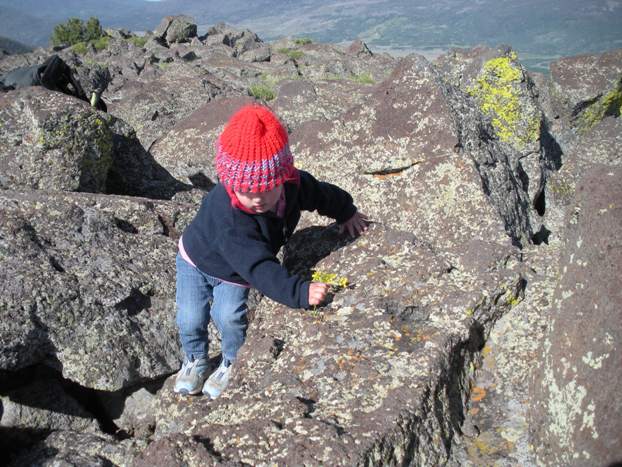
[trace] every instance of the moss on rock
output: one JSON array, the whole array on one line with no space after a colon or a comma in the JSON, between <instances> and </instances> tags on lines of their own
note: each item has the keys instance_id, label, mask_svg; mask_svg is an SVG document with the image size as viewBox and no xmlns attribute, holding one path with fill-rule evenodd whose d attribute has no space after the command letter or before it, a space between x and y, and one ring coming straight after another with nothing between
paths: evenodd
<instances>
[{"instance_id":1,"label":"moss on rock","mask_svg":"<svg viewBox=\"0 0 622 467\"><path fill-rule=\"evenodd\" d=\"M584 110L580 115L578 119L578 127L581 132L585 133L607 116L612 116L619 117L622 112L622 78L620 78L614 88L591 105Z\"/></svg>"}]
</instances>

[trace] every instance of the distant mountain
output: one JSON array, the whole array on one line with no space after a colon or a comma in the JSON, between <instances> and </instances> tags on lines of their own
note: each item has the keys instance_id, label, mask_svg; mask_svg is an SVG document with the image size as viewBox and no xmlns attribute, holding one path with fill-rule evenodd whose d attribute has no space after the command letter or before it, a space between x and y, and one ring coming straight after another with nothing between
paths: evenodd
<instances>
[{"instance_id":1,"label":"distant mountain","mask_svg":"<svg viewBox=\"0 0 622 467\"><path fill-rule=\"evenodd\" d=\"M387 50L394 53L416 51L431 54L456 46L490 45L509 44L519 51L522 61L533 68L543 68L550 59L563 56L597 52L622 47L622 0L437 0L433 2L425 0L259 0L251 2L240 0L168 0L156 1L134 0L23 0L17 3L12 0L0 0L0 33L21 42L37 45L46 45L54 25L72 16L84 17L97 16L106 27L122 27L134 30L150 30L155 28L164 15L184 13L194 17L202 30L220 21L249 28L266 40L273 40L285 36L306 36L321 42L339 42L362 38L374 50Z\"/></svg>"},{"instance_id":2,"label":"distant mountain","mask_svg":"<svg viewBox=\"0 0 622 467\"><path fill-rule=\"evenodd\" d=\"M24 53L32 51L32 47L26 45L16 41L0 36L0 49L12 54L19 53Z\"/></svg>"}]
</instances>

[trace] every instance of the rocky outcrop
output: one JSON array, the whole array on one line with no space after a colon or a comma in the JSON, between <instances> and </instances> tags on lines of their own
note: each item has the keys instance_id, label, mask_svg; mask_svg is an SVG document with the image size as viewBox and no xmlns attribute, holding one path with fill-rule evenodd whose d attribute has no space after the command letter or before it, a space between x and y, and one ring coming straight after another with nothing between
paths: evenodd
<instances>
[{"instance_id":1,"label":"rocky outcrop","mask_svg":"<svg viewBox=\"0 0 622 467\"><path fill-rule=\"evenodd\" d=\"M165 266L174 264L175 242L182 220L192 215L192 206L178 206L137 199L38 192L16 192L6 190L0 193L3 218L0 255L2 267L1 296L2 324L0 328L3 344L0 356L0 367L4 370L16 370L40 362L62 371L64 377L86 387L111 391L174 371L178 364L177 340L174 322L174 268Z\"/></svg>"},{"instance_id":2,"label":"rocky outcrop","mask_svg":"<svg viewBox=\"0 0 622 467\"><path fill-rule=\"evenodd\" d=\"M187 16L168 16L164 18L154 32L154 37L160 40L165 44L169 46L175 43L185 42L189 42L192 38L197 36L197 26L192 18Z\"/></svg>"},{"instance_id":3,"label":"rocky outcrop","mask_svg":"<svg viewBox=\"0 0 622 467\"><path fill-rule=\"evenodd\" d=\"M0 413L3 444L13 465L60 463L99 465L355 464L478 465L498 462L564 464L617 461L601 454L618 442L617 394L605 384L617 371L612 362L620 337L615 334L619 298L611 277L618 277L620 118L617 110L617 51L595 58L560 61L551 79L527 73L512 50L481 48L452 52L431 63L417 54L398 59L371 52L360 40L345 48L294 38L265 44L253 32L219 24L198 38L190 18L171 17L142 39L125 32L110 35L103 51L91 46L83 57L68 49L59 52L95 90L106 81L107 115L64 95L38 88L0 96L1 139L0 244ZM212 161L214 142L234 110L258 98L267 101L287 126L297 166L352 192L359 209L374 220L369 232L356 240L343 238L329 221L308 213L281 256L286 267L309 278L313 269L345 277L346 284L332 289L327 305L308 311L292 310L254 294L247 340L235 365L232 385L220 399L178 398L171 390L180 355L174 320L174 256L178 237L204 195L217 181ZM0 71L13 64L34 63L46 53L41 51L0 59ZM578 85L570 76L594 61L600 64ZM215 329L210 329L212 363L218 362L219 344ZM578 124L588 114L597 116L588 127ZM572 102L558 100L565 87Z\"/></svg>"}]
</instances>

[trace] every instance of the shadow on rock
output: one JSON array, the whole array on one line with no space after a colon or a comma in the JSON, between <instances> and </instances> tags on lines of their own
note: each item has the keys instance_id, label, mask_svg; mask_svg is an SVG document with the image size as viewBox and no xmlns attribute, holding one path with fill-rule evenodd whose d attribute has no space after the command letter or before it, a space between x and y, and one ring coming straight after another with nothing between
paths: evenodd
<instances>
[{"instance_id":1,"label":"shadow on rock","mask_svg":"<svg viewBox=\"0 0 622 467\"><path fill-rule=\"evenodd\" d=\"M146 151L137 138L133 129L120 120L116 120L112 126L113 134L114 156L112 166L108 174L106 189L107 194L114 194L136 196L140 196L157 199L171 199L176 193L192 189L193 185L183 183L175 178L163 167L157 162L150 152Z\"/></svg>"},{"instance_id":2,"label":"shadow on rock","mask_svg":"<svg viewBox=\"0 0 622 467\"><path fill-rule=\"evenodd\" d=\"M320 260L328 256L333 252L357 240L345 234L340 234L336 224L332 224L328 226L314 226L302 229L293 235L284 248L283 253L283 264L290 272L299 274L305 279L310 280L313 268Z\"/></svg>"}]
</instances>

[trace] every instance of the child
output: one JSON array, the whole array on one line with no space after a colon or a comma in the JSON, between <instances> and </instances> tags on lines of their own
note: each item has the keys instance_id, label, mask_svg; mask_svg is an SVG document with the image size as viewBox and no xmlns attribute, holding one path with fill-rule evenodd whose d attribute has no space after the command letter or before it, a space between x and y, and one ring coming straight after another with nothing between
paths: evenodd
<instances>
[{"instance_id":1,"label":"child","mask_svg":"<svg viewBox=\"0 0 622 467\"><path fill-rule=\"evenodd\" d=\"M180 238L177 259L177 323L185 359L175 381L174 392L182 394L197 394L201 391L213 398L218 397L228 384L231 365L244 341L247 327L246 306L250 285L270 298L293 308L306 308L321 304L326 297L328 286L322 283L304 281L299 276L290 274L277 260L276 254L292 234L299 220L301 210L317 211L338 221L353 237L367 229L367 217L358 212L349 194L336 186L318 181L310 174L296 169L289 149L287 132L269 109L256 105L247 105L232 116L217 142L216 167L220 182L205 197L197 214ZM222 361L214 373L206 380L208 368L208 341L207 326L211 317L222 338Z\"/></svg>"}]
</instances>

